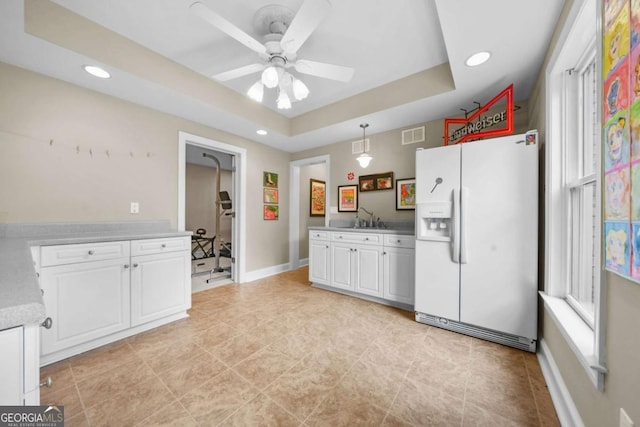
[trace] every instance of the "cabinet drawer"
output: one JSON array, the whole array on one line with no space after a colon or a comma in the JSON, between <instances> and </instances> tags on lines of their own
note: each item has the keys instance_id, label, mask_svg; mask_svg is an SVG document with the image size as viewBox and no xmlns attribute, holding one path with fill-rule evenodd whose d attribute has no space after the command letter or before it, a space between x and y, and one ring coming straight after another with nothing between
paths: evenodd
<instances>
[{"instance_id":1,"label":"cabinet drawer","mask_svg":"<svg viewBox=\"0 0 640 427\"><path fill-rule=\"evenodd\" d=\"M327 231L314 230L310 230L309 233L309 239L312 240L329 240L330 238L330 233Z\"/></svg>"},{"instance_id":2,"label":"cabinet drawer","mask_svg":"<svg viewBox=\"0 0 640 427\"><path fill-rule=\"evenodd\" d=\"M116 241L108 242L46 246L41 247L41 256L40 261L42 267L52 266L76 263L102 260L115 259L129 256L129 241Z\"/></svg>"},{"instance_id":3,"label":"cabinet drawer","mask_svg":"<svg viewBox=\"0 0 640 427\"><path fill-rule=\"evenodd\" d=\"M415 248L415 237L412 235L384 235L384 246L394 247L411 248Z\"/></svg>"},{"instance_id":4,"label":"cabinet drawer","mask_svg":"<svg viewBox=\"0 0 640 427\"><path fill-rule=\"evenodd\" d=\"M190 236L185 236L183 237L165 238L153 239L135 240L131 241L131 255L133 256L153 254L180 251L190 251Z\"/></svg>"},{"instance_id":5,"label":"cabinet drawer","mask_svg":"<svg viewBox=\"0 0 640 427\"><path fill-rule=\"evenodd\" d=\"M331 240L339 242L349 242L363 244L374 244L381 245L382 243L381 234L365 233L360 233L338 232L332 232L331 235Z\"/></svg>"}]
</instances>

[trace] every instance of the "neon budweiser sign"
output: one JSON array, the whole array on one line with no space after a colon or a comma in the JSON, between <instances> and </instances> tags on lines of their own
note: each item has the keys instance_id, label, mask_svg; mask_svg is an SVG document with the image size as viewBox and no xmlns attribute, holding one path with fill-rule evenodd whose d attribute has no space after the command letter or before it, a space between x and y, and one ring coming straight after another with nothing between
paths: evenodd
<instances>
[{"instance_id":1,"label":"neon budweiser sign","mask_svg":"<svg viewBox=\"0 0 640 427\"><path fill-rule=\"evenodd\" d=\"M496 96L484 105L479 107L472 115L464 118L446 118L444 121L444 145L463 143L471 140L508 135L512 134L514 129L513 118L514 105L513 96L513 84L511 84ZM503 99L505 100L505 107L504 111L493 114L486 115L487 111ZM504 122L505 126L496 129L495 125Z\"/></svg>"}]
</instances>

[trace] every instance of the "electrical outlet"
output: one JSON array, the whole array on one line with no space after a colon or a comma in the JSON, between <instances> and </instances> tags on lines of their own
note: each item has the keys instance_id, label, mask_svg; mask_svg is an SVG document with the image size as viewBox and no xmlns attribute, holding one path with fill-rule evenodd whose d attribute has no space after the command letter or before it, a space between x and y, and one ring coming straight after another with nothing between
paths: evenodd
<instances>
[{"instance_id":1,"label":"electrical outlet","mask_svg":"<svg viewBox=\"0 0 640 427\"><path fill-rule=\"evenodd\" d=\"M130 207L130 213L133 214L138 214L139 212L139 203L137 202L131 202Z\"/></svg>"},{"instance_id":2,"label":"electrical outlet","mask_svg":"<svg viewBox=\"0 0 640 427\"><path fill-rule=\"evenodd\" d=\"M623 408L620 408L620 415L619 426L622 427L634 427L634 423Z\"/></svg>"}]
</instances>

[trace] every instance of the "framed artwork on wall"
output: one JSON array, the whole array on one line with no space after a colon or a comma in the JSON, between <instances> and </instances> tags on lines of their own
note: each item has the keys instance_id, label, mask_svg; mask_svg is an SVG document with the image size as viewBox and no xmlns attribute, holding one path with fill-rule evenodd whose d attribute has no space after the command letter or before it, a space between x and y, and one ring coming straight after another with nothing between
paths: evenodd
<instances>
[{"instance_id":1,"label":"framed artwork on wall","mask_svg":"<svg viewBox=\"0 0 640 427\"><path fill-rule=\"evenodd\" d=\"M278 204L279 202L279 194L278 189L272 188L263 188L263 202L267 204Z\"/></svg>"},{"instance_id":2,"label":"framed artwork on wall","mask_svg":"<svg viewBox=\"0 0 640 427\"><path fill-rule=\"evenodd\" d=\"M364 175L359 177L359 191L363 192L370 191L393 189L394 188L393 179L393 172L387 172L385 173L368 175Z\"/></svg>"},{"instance_id":3,"label":"framed artwork on wall","mask_svg":"<svg viewBox=\"0 0 640 427\"><path fill-rule=\"evenodd\" d=\"M325 205L326 189L326 185L325 181L318 180L314 179L310 179L310 217L325 217Z\"/></svg>"},{"instance_id":4,"label":"framed artwork on wall","mask_svg":"<svg viewBox=\"0 0 640 427\"><path fill-rule=\"evenodd\" d=\"M357 212L358 208L358 186L354 185L347 185L343 186L338 186L338 212Z\"/></svg>"},{"instance_id":5,"label":"framed artwork on wall","mask_svg":"<svg viewBox=\"0 0 640 427\"><path fill-rule=\"evenodd\" d=\"M278 220L279 218L279 206L277 205L264 205L263 212L263 219L266 220Z\"/></svg>"},{"instance_id":6,"label":"framed artwork on wall","mask_svg":"<svg viewBox=\"0 0 640 427\"><path fill-rule=\"evenodd\" d=\"M273 188L277 188L278 186L278 175L277 173L269 172L263 172L263 186L266 187Z\"/></svg>"},{"instance_id":7,"label":"framed artwork on wall","mask_svg":"<svg viewBox=\"0 0 640 427\"><path fill-rule=\"evenodd\" d=\"M400 179L396 180L396 210L415 210L416 195L415 192L415 178L410 178L406 179Z\"/></svg>"}]
</instances>

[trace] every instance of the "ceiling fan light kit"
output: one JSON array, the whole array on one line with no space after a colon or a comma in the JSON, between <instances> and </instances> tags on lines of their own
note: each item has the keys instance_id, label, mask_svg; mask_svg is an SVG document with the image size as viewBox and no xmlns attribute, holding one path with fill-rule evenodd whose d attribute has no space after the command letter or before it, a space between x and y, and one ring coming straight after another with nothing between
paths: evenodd
<instances>
[{"instance_id":1,"label":"ceiling fan light kit","mask_svg":"<svg viewBox=\"0 0 640 427\"><path fill-rule=\"evenodd\" d=\"M258 102L262 102L264 94L264 87L269 89L278 88L277 107L281 109L290 109L292 100L299 101L307 98L310 92L306 84L288 72L287 69L292 68L300 73L342 82L349 82L354 73L353 68L313 61L297 59L297 51L330 12L331 6L329 0L305 0L295 15L288 7L280 5L268 5L255 12L253 23L255 31L262 35L263 43L257 40L204 4L197 1L190 6L191 10L207 22L250 49L257 53L262 62L246 65L242 67L216 74L212 76L221 82L261 72L261 78L248 89L247 96Z\"/></svg>"},{"instance_id":2,"label":"ceiling fan light kit","mask_svg":"<svg viewBox=\"0 0 640 427\"><path fill-rule=\"evenodd\" d=\"M247 92L247 96L251 99L257 102L261 103L263 99L264 93L264 87L262 81L258 81L252 85Z\"/></svg>"}]
</instances>

